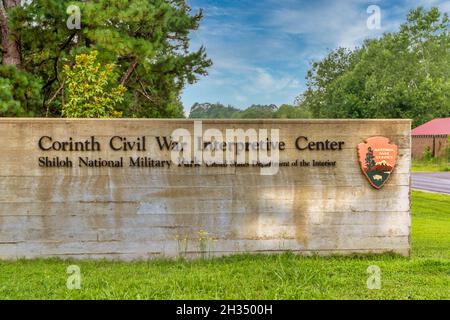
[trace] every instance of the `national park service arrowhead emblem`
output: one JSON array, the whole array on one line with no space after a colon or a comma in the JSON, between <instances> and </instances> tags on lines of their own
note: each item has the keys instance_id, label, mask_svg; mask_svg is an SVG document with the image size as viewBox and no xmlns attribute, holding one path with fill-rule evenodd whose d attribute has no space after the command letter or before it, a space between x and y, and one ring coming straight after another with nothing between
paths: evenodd
<instances>
[{"instance_id":1,"label":"national park service arrowhead emblem","mask_svg":"<svg viewBox=\"0 0 450 320\"><path fill-rule=\"evenodd\" d=\"M396 144L391 144L388 138L384 137L370 137L365 142L358 145L358 153L360 165L363 172L372 186L377 189L381 189L390 177L395 167L398 153L398 148Z\"/></svg>"}]
</instances>

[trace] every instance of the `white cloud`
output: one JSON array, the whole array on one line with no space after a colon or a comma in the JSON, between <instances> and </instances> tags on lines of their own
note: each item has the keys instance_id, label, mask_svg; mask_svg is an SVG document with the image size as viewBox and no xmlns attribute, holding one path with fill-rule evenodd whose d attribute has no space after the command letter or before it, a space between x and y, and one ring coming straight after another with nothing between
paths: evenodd
<instances>
[{"instance_id":1,"label":"white cloud","mask_svg":"<svg viewBox=\"0 0 450 320\"><path fill-rule=\"evenodd\" d=\"M292 103L294 99L304 88L304 78L310 62L323 58L329 50L338 46L353 47L361 44L364 39L378 37L384 32L398 30L399 25L404 22L408 11L421 5L426 7L437 6L444 12L450 12L450 0L404 0L400 1L374 0L318 0L314 1L290 0L262 0L255 2L241 0L223 5L219 2L215 5L205 5L205 18L199 31L192 36L193 49L205 44L208 55L214 63L209 76L203 79L196 85L188 87L183 96L183 101L188 109L195 101L220 102L246 108L249 104ZM381 9L381 30L371 30L366 26L370 14L366 11L369 5L378 5Z\"/></svg>"},{"instance_id":2,"label":"white cloud","mask_svg":"<svg viewBox=\"0 0 450 320\"><path fill-rule=\"evenodd\" d=\"M331 1L324 5L320 5L298 8L282 8L273 12L271 16L267 17L266 24L281 31L299 36L312 46L323 45L336 46L353 47L361 43L363 39L379 35L384 30L368 30L366 22L370 15L365 11L370 4L366 1L351 0L349 1ZM372 4L378 2L372 0Z\"/></svg>"}]
</instances>

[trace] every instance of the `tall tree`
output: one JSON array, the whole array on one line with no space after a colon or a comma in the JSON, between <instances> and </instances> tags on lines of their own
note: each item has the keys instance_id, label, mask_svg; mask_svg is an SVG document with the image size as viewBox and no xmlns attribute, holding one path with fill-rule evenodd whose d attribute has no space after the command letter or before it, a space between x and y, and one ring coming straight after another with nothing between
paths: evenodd
<instances>
[{"instance_id":1,"label":"tall tree","mask_svg":"<svg viewBox=\"0 0 450 320\"><path fill-rule=\"evenodd\" d=\"M16 7L20 5L20 0L0 0L0 24L1 34L0 32L1 40L2 62L3 65L11 65L15 66L19 69L23 68L22 67L22 61L18 43L19 39L17 39L16 35L11 28L8 20L9 12Z\"/></svg>"},{"instance_id":2,"label":"tall tree","mask_svg":"<svg viewBox=\"0 0 450 320\"><path fill-rule=\"evenodd\" d=\"M52 115L59 117L63 100L65 82L64 65L74 65L75 56L95 50L99 52L98 60L102 65L114 64L118 84L124 85L127 90L124 101L118 109L127 117L183 117L183 109L179 99L181 92L187 84L196 82L200 76L206 75L211 62L207 57L203 46L194 52L189 49L189 34L197 29L202 18L202 11L192 13L185 0L91 0L74 2L69 0L32 0L25 4L11 9L9 19L10 33L14 34L19 51L22 55L24 70L43 80L43 110L49 110ZM68 18L67 11L68 5L78 5L81 13L81 29L70 30L66 24Z\"/></svg>"}]
</instances>

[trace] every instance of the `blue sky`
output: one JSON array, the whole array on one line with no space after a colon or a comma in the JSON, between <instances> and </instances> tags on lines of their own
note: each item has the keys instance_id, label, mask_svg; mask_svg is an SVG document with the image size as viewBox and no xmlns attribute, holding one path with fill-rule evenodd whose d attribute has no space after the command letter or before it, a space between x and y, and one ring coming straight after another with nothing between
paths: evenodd
<instances>
[{"instance_id":1,"label":"blue sky","mask_svg":"<svg viewBox=\"0 0 450 320\"><path fill-rule=\"evenodd\" d=\"M341 46L352 48L359 45L366 38L379 37L383 32L398 30L399 25L404 22L408 11L418 6L436 6L445 12L450 12L450 0L430 0L369 1L361 0L318 0L314 1L294 0L232 0L228 1L208 0L190 0L189 3L194 9L203 8L205 17L199 30L191 34L191 48L196 49L202 45L206 47L208 56L212 59L214 64L209 70L209 76L202 78L198 83L189 86L183 91L182 100L187 113L194 102L219 102L242 108L255 104L273 104L293 103L296 96L304 90L306 73L311 62L322 58L331 49ZM366 11L370 5L377 5L381 10L381 29L371 29L367 28L367 19L372 15Z\"/></svg>"}]
</instances>

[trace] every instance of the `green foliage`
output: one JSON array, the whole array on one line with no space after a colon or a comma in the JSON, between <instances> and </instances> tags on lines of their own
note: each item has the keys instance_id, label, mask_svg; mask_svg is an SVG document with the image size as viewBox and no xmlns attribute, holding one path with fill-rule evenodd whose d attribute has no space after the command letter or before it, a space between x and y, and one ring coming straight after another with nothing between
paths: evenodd
<instances>
[{"instance_id":1,"label":"green foliage","mask_svg":"<svg viewBox=\"0 0 450 320\"><path fill-rule=\"evenodd\" d=\"M219 103L215 104L205 103L202 104L196 103L192 106L189 118L218 119L260 119L264 118L266 119L270 118L287 119L298 119L311 118L311 113L303 107L284 104L279 108L275 105L253 105L244 110L239 109L232 106L225 106Z\"/></svg>"},{"instance_id":2,"label":"green foliage","mask_svg":"<svg viewBox=\"0 0 450 320\"><path fill-rule=\"evenodd\" d=\"M29 4L11 9L8 14L22 54L25 71L44 81L40 89L46 104L41 106L40 114L44 113L48 110L52 116L61 116L62 95L55 95L64 82L64 65L73 65L78 54L94 50L99 51L98 60L101 64L113 63L116 67L115 72L127 91L118 111L122 112L124 117L184 117L179 95L187 84L195 83L200 76L208 75L206 70L212 63L206 56L204 48L194 51L189 50L189 38L190 32L198 29L202 16L202 12L193 13L185 0L136 0L132 1L114 0L79 1L63 0L34 0ZM81 30L69 30L66 25L67 16L66 9L71 3L81 7Z\"/></svg>"},{"instance_id":3,"label":"green foliage","mask_svg":"<svg viewBox=\"0 0 450 320\"><path fill-rule=\"evenodd\" d=\"M205 103L201 104L196 102L192 107L190 113L189 118L196 119L202 118L205 119L228 119L235 118L237 114L241 112L241 110L229 105L225 106L219 103L215 104Z\"/></svg>"},{"instance_id":4,"label":"green foliage","mask_svg":"<svg viewBox=\"0 0 450 320\"><path fill-rule=\"evenodd\" d=\"M113 62L111 58L115 58L119 74L126 75L132 65L136 63L136 68L127 81L128 94L121 110L126 117L184 117L183 110L179 97L185 85L195 83L199 76L207 75L206 68L211 65L211 61L207 58L203 47L194 52L189 52L189 33L197 29L203 16L201 11L193 15L185 0L149 0L120 1L101 0L93 2L79 3L83 14L83 26L81 38L86 38L100 51L103 58ZM113 28L106 25L113 25Z\"/></svg>"},{"instance_id":5,"label":"green foliage","mask_svg":"<svg viewBox=\"0 0 450 320\"><path fill-rule=\"evenodd\" d=\"M414 172L443 172L450 171L450 135L448 139L449 140L446 148L442 156L434 157L431 148L427 147L423 153L421 159L415 160L412 162L412 166L411 170Z\"/></svg>"},{"instance_id":6,"label":"green foliage","mask_svg":"<svg viewBox=\"0 0 450 320\"><path fill-rule=\"evenodd\" d=\"M365 162L367 169L367 171L370 171L372 167L374 167L376 164L375 159L373 155L373 150L369 147L366 155Z\"/></svg>"},{"instance_id":7,"label":"green foliage","mask_svg":"<svg viewBox=\"0 0 450 320\"><path fill-rule=\"evenodd\" d=\"M2 116L6 116L9 114L20 114L21 105L20 102L16 101L13 96L13 89L9 79L0 78L0 112Z\"/></svg>"},{"instance_id":8,"label":"green foliage","mask_svg":"<svg viewBox=\"0 0 450 320\"><path fill-rule=\"evenodd\" d=\"M285 119L307 119L312 118L312 113L307 109L301 106L295 106L291 105L283 104L275 111L273 116L274 118Z\"/></svg>"},{"instance_id":9,"label":"green foliage","mask_svg":"<svg viewBox=\"0 0 450 320\"><path fill-rule=\"evenodd\" d=\"M277 109L277 106L273 105L252 105L237 115L237 118L244 119L264 119L273 118L274 113Z\"/></svg>"},{"instance_id":10,"label":"green foliage","mask_svg":"<svg viewBox=\"0 0 450 320\"><path fill-rule=\"evenodd\" d=\"M419 8L410 12L406 23L402 25L399 32L386 34L380 39L368 40L361 48L351 51L341 48L333 51L322 61L314 63L307 76L308 88L300 97L301 104L312 112L314 117L327 118L413 118L415 126L437 117L445 117L450 115L450 50L449 19L448 14L442 14L435 8L428 11Z\"/></svg>"},{"instance_id":11,"label":"green foliage","mask_svg":"<svg viewBox=\"0 0 450 320\"><path fill-rule=\"evenodd\" d=\"M14 66L0 66L0 116L5 117L20 116L18 117L31 116L37 116L42 115L42 96L40 92L41 84L40 80L25 72L18 71Z\"/></svg>"},{"instance_id":12,"label":"green foliage","mask_svg":"<svg viewBox=\"0 0 450 320\"><path fill-rule=\"evenodd\" d=\"M434 157L432 151L430 147L426 147L422 155L422 159L414 160L412 163L412 172L446 172L450 171L450 135L448 139L448 144L445 151L443 155L438 157Z\"/></svg>"},{"instance_id":13,"label":"green foliage","mask_svg":"<svg viewBox=\"0 0 450 320\"><path fill-rule=\"evenodd\" d=\"M450 170L450 161L444 158L433 158L430 160L425 161L424 159L418 160L413 160L412 163L411 171L414 172L449 172Z\"/></svg>"},{"instance_id":14,"label":"green foliage","mask_svg":"<svg viewBox=\"0 0 450 320\"><path fill-rule=\"evenodd\" d=\"M115 106L122 101L126 89L123 85L112 86L111 82L113 82L112 75L114 68L112 65L108 64L103 67L97 61L98 51L93 51L89 54L82 54L77 56L75 60L75 64L72 68L66 64L65 68L67 93L68 100L66 104L63 104L61 116L71 118L106 118L121 117L122 113L115 111Z\"/></svg>"}]
</instances>

